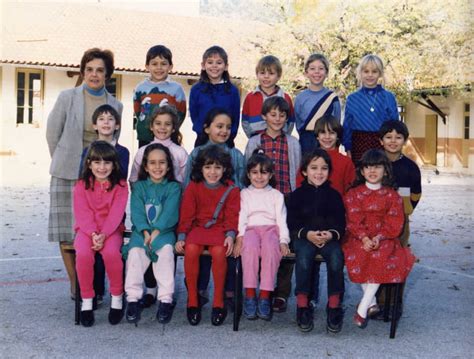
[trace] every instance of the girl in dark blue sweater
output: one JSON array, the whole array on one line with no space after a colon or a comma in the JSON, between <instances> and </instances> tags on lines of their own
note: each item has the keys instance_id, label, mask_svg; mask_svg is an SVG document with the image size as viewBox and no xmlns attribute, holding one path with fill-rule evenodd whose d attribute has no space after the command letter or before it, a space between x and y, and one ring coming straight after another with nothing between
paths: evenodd
<instances>
[{"instance_id":1,"label":"girl in dark blue sweater","mask_svg":"<svg viewBox=\"0 0 474 359\"><path fill-rule=\"evenodd\" d=\"M199 82L194 85L191 89L189 103L191 118L193 125L193 130L197 135L197 139L194 147L204 144L201 140L200 136L203 132L203 127L206 116L210 110L218 107L227 110L231 115L232 122L231 133L228 144L230 147L234 147L233 142L238 130L240 114L240 98L238 89L230 81L230 76L228 70L228 56L224 49L218 46L212 46L204 52L201 65L201 73Z\"/></svg>"}]
</instances>

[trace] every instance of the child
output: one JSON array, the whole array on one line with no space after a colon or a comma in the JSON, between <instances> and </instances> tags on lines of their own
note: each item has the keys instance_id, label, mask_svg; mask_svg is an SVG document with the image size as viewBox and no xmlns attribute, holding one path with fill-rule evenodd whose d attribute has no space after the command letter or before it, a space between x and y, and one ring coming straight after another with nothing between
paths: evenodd
<instances>
[{"instance_id":1,"label":"child","mask_svg":"<svg viewBox=\"0 0 474 359\"><path fill-rule=\"evenodd\" d=\"M179 130L179 115L175 107L170 105L164 105L156 108L150 116L150 129L154 136L153 140L150 144L155 143L159 143L167 147L170 151L172 155L174 174L174 178L179 182L183 182L188 155L185 149L181 146L182 136ZM135 156L129 180L132 183L136 182L138 178L138 173L141 166L144 152L146 148L144 145L143 147L139 148Z\"/></svg>"},{"instance_id":2,"label":"child","mask_svg":"<svg viewBox=\"0 0 474 359\"><path fill-rule=\"evenodd\" d=\"M374 148L381 149L378 132L383 122L389 120L399 120L397 103L394 95L390 92L386 90L379 84L379 80L382 80L384 75L384 69L382 60L376 55L370 54L363 57L356 70L357 78L361 88L348 96L345 109L345 113L343 127L344 132L343 143L348 156L352 158L353 161L356 165L366 150Z\"/></svg>"},{"instance_id":3,"label":"child","mask_svg":"<svg viewBox=\"0 0 474 359\"><path fill-rule=\"evenodd\" d=\"M76 251L76 270L81 290L82 302L80 321L83 326L88 327L94 325L93 300L95 294L93 285L95 255L96 251L102 255L110 284L111 302L111 307L108 318L111 325L119 324L123 316L123 306L122 302L123 288L123 264L120 251L122 244L123 226L122 222L128 198L128 189L125 181L121 179L117 154L113 146L104 141L96 141L91 144L85 160L83 173L74 187L73 197L76 238L73 245Z\"/></svg>"},{"instance_id":4,"label":"child","mask_svg":"<svg viewBox=\"0 0 474 359\"><path fill-rule=\"evenodd\" d=\"M214 108L208 113L203 126L203 131L201 135L201 140L202 144L193 149L187 161L183 183L184 188L189 184L194 161L202 149L212 145L217 145L230 154L233 171L232 181L240 188L244 187L242 181L245 174L245 160L243 155L238 149L229 147L227 144L231 134L231 130L232 122L231 115L227 110L219 108Z\"/></svg>"},{"instance_id":5,"label":"child","mask_svg":"<svg viewBox=\"0 0 474 359\"><path fill-rule=\"evenodd\" d=\"M338 119L331 115L325 115L316 123L315 130L316 138L321 148L327 152L331 160L332 171L329 176L329 182L332 188L338 191L342 198L350 186L355 179L355 169L352 160L339 152L340 139L342 138L342 127ZM312 296L310 304L314 309L319 301L319 275L320 263L315 261L313 265L314 277ZM297 181L300 186L304 178L300 171Z\"/></svg>"},{"instance_id":6,"label":"child","mask_svg":"<svg viewBox=\"0 0 474 359\"><path fill-rule=\"evenodd\" d=\"M301 159L301 150L297 139L288 134L283 133L283 129L288 118L290 109L288 102L281 97L270 97L265 100L262 107L262 118L266 121L267 127L264 133L253 136L249 141L246 148L246 158L248 159L255 149L259 147L263 149L265 154L270 157L274 164L275 170L276 187L283 195L287 197L291 191L296 190L296 177ZM277 287L274 294L274 299L273 310L276 312L284 312L286 309L286 303L291 291L291 280L293 269L293 263L282 262L277 275Z\"/></svg>"},{"instance_id":7,"label":"child","mask_svg":"<svg viewBox=\"0 0 474 359\"><path fill-rule=\"evenodd\" d=\"M178 112L178 129L186 117L186 100L184 91L181 85L168 77L173 68L172 55L171 51L166 47L162 45L156 45L149 49L146 56L146 68L151 76L138 84L134 91L133 101L134 107L134 126L137 132L138 145L141 147L149 143L153 140L153 135L150 129L150 116L156 107L160 105L167 104L175 106Z\"/></svg>"},{"instance_id":8,"label":"child","mask_svg":"<svg viewBox=\"0 0 474 359\"><path fill-rule=\"evenodd\" d=\"M93 113L92 118L92 125L97 134L97 139L103 141L107 142L114 146L117 152L120 168L120 178L126 180L127 178L130 154L128 149L118 143L117 135L120 130L121 122L121 117L114 107L113 107L108 104L100 105ZM94 270L94 290L96 295L95 300L96 301L95 305L99 305L102 304L105 291L105 269L103 259L101 255L96 252ZM84 161L90 146L83 149L81 157L81 163L79 173L79 178L83 171Z\"/></svg>"},{"instance_id":9,"label":"child","mask_svg":"<svg viewBox=\"0 0 474 359\"><path fill-rule=\"evenodd\" d=\"M204 130L201 136L204 144L195 148L191 153L188 159L186 166L185 178L183 184L185 188L189 184L194 163L200 151L210 146L215 145L219 146L226 152L230 154L233 171L232 180L239 188L243 188L243 178L245 174L245 160L243 155L238 149L229 147L227 144L230 137L231 129L231 118L229 113L225 110L216 107L209 112L204 125ZM199 292L200 304L203 305L208 302L207 293L207 289L210 278L211 262L209 257L202 257L200 261ZM229 307L232 311L233 307L232 301L235 276L235 258L229 256L228 261L228 272L226 280L226 301Z\"/></svg>"},{"instance_id":10,"label":"child","mask_svg":"<svg viewBox=\"0 0 474 359\"><path fill-rule=\"evenodd\" d=\"M283 97L288 102L290 109L288 119L283 130L290 135L294 126L294 113L293 104L290 96L280 88L277 84L281 77L282 73L282 66L278 58L271 55L267 55L260 59L256 67L256 73L259 84L253 92L249 92L245 98L242 110L242 126L244 131L248 138L258 133L264 132L266 128L266 123L261 116L261 111L264 100L270 97L275 96Z\"/></svg>"},{"instance_id":11,"label":"child","mask_svg":"<svg viewBox=\"0 0 474 359\"><path fill-rule=\"evenodd\" d=\"M398 192L402 198L403 202L405 218L403 231L400 240L401 247L409 247L408 242L410 233L409 226L409 217L413 212L417 205L421 197L422 190L421 185L421 175L420 170L415 162L402 154L402 150L408 139L409 133L407 126L402 121L392 120L383 123L379 131L379 137L385 152L391 163L395 182L398 188ZM377 294L377 302L379 306L383 306L385 302L384 292L381 287ZM382 319L382 315L375 318ZM403 288L400 296L403 297ZM401 313L401 305L400 308L400 315ZM391 300L393 304L393 298Z\"/></svg>"},{"instance_id":12,"label":"child","mask_svg":"<svg viewBox=\"0 0 474 359\"><path fill-rule=\"evenodd\" d=\"M98 107L93 113L92 118L93 129L96 131L98 140L105 141L113 145L117 151L120 167L120 171L121 177L119 178L126 180L127 178L130 154L127 148L119 144L116 138L116 134L120 130L121 122L121 117L114 107L107 104L105 104ZM83 163L89 148L88 146L82 152L79 176L80 176L83 170Z\"/></svg>"},{"instance_id":13,"label":"child","mask_svg":"<svg viewBox=\"0 0 474 359\"><path fill-rule=\"evenodd\" d=\"M387 157L382 151L373 149L366 152L361 158L354 187L348 191L344 200L347 211L347 227L348 235L343 247L347 269L352 282L360 283L364 293L354 316L354 323L360 328L366 328L370 313L376 306L375 295L381 283L404 283L414 263L415 259L408 248L401 248L399 237L403 229L404 217L402 200L393 187L393 180L391 164Z\"/></svg>"},{"instance_id":14,"label":"child","mask_svg":"<svg viewBox=\"0 0 474 359\"><path fill-rule=\"evenodd\" d=\"M212 46L205 51L202 58L200 80L191 88L189 104L193 127L193 131L198 135L194 146L196 147L205 143L206 139L201 137L204 131L204 126L205 120L210 110L219 107L227 110L230 115L231 121L231 132L229 141L229 145L233 146L233 140L237 134L239 124L240 112L240 98L238 89L230 82L230 76L228 70L228 56L224 49L218 46Z\"/></svg>"},{"instance_id":15,"label":"child","mask_svg":"<svg viewBox=\"0 0 474 359\"><path fill-rule=\"evenodd\" d=\"M328 303L326 308L327 316L327 330L337 334L342 328L344 314L340 302L340 298L344 291L344 257L339 241L345 234L345 211L341 195L331 187L328 178L332 168L331 160L326 151L317 148L305 155L301 167L301 171L305 179L302 186L291 193L288 206L288 225L292 238L296 259L295 271L296 277L297 317L297 323L301 331L307 332L313 330L313 312L309 305L308 295L311 291L314 258L316 254L321 254L327 264Z\"/></svg>"},{"instance_id":16,"label":"child","mask_svg":"<svg viewBox=\"0 0 474 359\"><path fill-rule=\"evenodd\" d=\"M324 82L327 77L329 69L329 62L324 55L315 53L309 56L304 65L305 75L310 82L308 88L297 95L295 101L296 127L299 134L299 139L303 155L313 150L317 143L314 137L314 129L317 122L324 114L332 114L336 119L340 120L341 116L341 109L339 100L336 94L332 91L324 87Z\"/></svg>"},{"instance_id":17,"label":"child","mask_svg":"<svg viewBox=\"0 0 474 359\"><path fill-rule=\"evenodd\" d=\"M245 289L244 314L248 319L255 319L259 317L265 320L271 320L271 312L270 295L274 288L275 279L281 258L289 253L289 234L286 222L286 209L282 193L272 187L276 185L272 160L264 154L263 149L258 149L250 158L247 164L247 176L244 183L249 187L241 191L241 199L239 219L239 233L234 250L234 257L242 256L243 280L243 285ZM256 292L259 274L259 258L261 258L260 283L259 301L257 303Z\"/></svg>"},{"instance_id":18,"label":"child","mask_svg":"<svg viewBox=\"0 0 474 359\"><path fill-rule=\"evenodd\" d=\"M199 272L199 257L206 246L212 256L212 269L214 281L214 297L211 321L214 326L222 325L228 313L224 305L224 285L227 269L226 257L232 253L233 245L238 223L238 216L240 204L239 188L233 184L231 180L233 172L230 155L221 147L214 145L202 149L194 162L191 181L184 194L180 212L180 220L177 231L179 240L176 244L176 252L185 254L184 262L186 281L188 290L187 317L190 325L198 325L201 319L201 308L198 302L198 295L197 284Z\"/></svg>"},{"instance_id":19,"label":"child","mask_svg":"<svg viewBox=\"0 0 474 359\"><path fill-rule=\"evenodd\" d=\"M145 148L137 182L133 185L131 199L131 218L133 225L130 241L125 251L127 257L125 287L128 303L126 316L127 322L136 323L140 320L140 310L138 306L138 300L143 296L143 280L145 272L151 263L156 281L159 285L158 296L160 303L156 317L160 323L166 324L171 320L173 307L174 279L175 262L173 248L176 240L174 231L177 225L181 192L181 185L174 179L173 163L170 151L167 147L159 143L152 143Z\"/></svg>"},{"instance_id":20,"label":"child","mask_svg":"<svg viewBox=\"0 0 474 359\"><path fill-rule=\"evenodd\" d=\"M290 112L290 107L288 103L284 98L275 96L266 99L263 104L262 109L261 116L265 122L267 127L264 132L251 137L246 147L245 154L246 159L248 160L256 148L262 148L264 152L273 161L275 168L276 187L282 194L287 195L296 189L296 177L301 158L301 150L297 139L282 130L287 122Z\"/></svg>"}]
</instances>

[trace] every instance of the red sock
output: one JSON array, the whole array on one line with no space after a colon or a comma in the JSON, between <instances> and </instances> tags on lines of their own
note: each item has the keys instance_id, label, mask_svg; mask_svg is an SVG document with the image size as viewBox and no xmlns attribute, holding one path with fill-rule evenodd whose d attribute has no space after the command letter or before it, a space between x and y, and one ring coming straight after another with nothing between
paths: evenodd
<instances>
[{"instance_id":1,"label":"red sock","mask_svg":"<svg viewBox=\"0 0 474 359\"><path fill-rule=\"evenodd\" d=\"M262 299L269 299L270 297L271 291L264 290L260 290L259 294L259 298Z\"/></svg>"},{"instance_id":2,"label":"red sock","mask_svg":"<svg viewBox=\"0 0 474 359\"><path fill-rule=\"evenodd\" d=\"M254 288L245 288L245 297L248 298L255 298L256 296L256 289Z\"/></svg>"},{"instance_id":3,"label":"red sock","mask_svg":"<svg viewBox=\"0 0 474 359\"><path fill-rule=\"evenodd\" d=\"M197 286L199 271L199 257L203 250L203 246L194 244L190 244L185 247L184 267L188 292L188 300L187 307L198 307L198 290Z\"/></svg>"},{"instance_id":4,"label":"red sock","mask_svg":"<svg viewBox=\"0 0 474 359\"><path fill-rule=\"evenodd\" d=\"M212 257L212 271L214 282L214 291L213 308L224 308L224 287L227 270L227 266L226 249L224 246L209 246L209 251Z\"/></svg>"},{"instance_id":5,"label":"red sock","mask_svg":"<svg viewBox=\"0 0 474 359\"><path fill-rule=\"evenodd\" d=\"M328 299L328 307L331 308L338 308L340 305L340 294L332 294L334 295L330 295Z\"/></svg>"},{"instance_id":6,"label":"red sock","mask_svg":"<svg viewBox=\"0 0 474 359\"><path fill-rule=\"evenodd\" d=\"M297 294L297 307L304 308L304 307L308 307L308 298L307 294L303 294L299 293L301 294Z\"/></svg>"}]
</instances>

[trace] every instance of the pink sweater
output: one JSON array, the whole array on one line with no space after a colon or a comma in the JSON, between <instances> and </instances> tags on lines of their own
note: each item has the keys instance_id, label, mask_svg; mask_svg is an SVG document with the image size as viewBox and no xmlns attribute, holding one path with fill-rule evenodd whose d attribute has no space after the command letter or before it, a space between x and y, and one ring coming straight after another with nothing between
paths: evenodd
<instances>
[{"instance_id":1,"label":"pink sweater","mask_svg":"<svg viewBox=\"0 0 474 359\"><path fill-rule=\"evenodd\" d=\"M244 235L247 227L252 226L275 225L279 227L280 243L290 243L289 232L286 221L287 213L284 201L284 197L282 193L268 185L268 186L262 189L258 189L250 185L249 187L242 190L240 196L241 200L241 204L239 216L239 224L238 228L240 237Z\"/></svg>"},{"instance_id":2,"label":"pink sweater","mask_svg":"<svg viewBox=\"0 0 474 359\"><path fill-rule=\"evenodd\" d=\"M76 232L80 231L89 237L93 232L105 234L106 238L108 237L118 229L122 222L128 198L128 190L127 183L123 180L110 191L106 191L109 187L109 182L100 183L96 181L93 190L90 188L86 191L84 181L80 180L76 184L73 191L73 204L75 223L74 228Z\"/></svg>"},{"instance_id":3,"label":"pink sweater","mask_svg":"<svg viewBox=\"0 0 474 359\"><path fill-rule=\"evenodd\" d=\"M171 153L173 162L174 170L174 174L177 181L181 183L183 182L186 164L188 158L188 154L184 148L176 144L170 139L164 140L160 140L155 137L153 141L149 144L138 149L134 159L129 180L132 184L138 180L138 175L139 171L142 161L145 149L150 145L155 143L159 143L163 145L169 149Z\"/></svg>"}]
</instances>

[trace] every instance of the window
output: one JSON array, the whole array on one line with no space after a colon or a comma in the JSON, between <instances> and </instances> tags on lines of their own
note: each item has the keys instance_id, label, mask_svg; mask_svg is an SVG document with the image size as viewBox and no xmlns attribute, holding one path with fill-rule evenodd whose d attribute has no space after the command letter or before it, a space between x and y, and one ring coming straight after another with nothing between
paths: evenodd
<instances>
[{"instance_id":1,"label":"window","mask_svg":"<svg viewBox=\"0 0 474 359\"><path fill-rule=\"evenodd\" d=\"M122 79L121 75L116 75L114 74L106 84L106 87L107 91L117 98L119 101L121 98L121 85Z\"/></svg>"},{"instance_id":2,"label":"window","mask_svg":"<svg viewBox=\"0 0 474 359\"><path fill-rule=\"evenodd\" d=\"M16 124L31 124L40 122L42 101L43 99L43 71L39 69L17 69L16 74L17 94L16 92L17 104L17 109Z\"/></svg>"}]
</instances>

